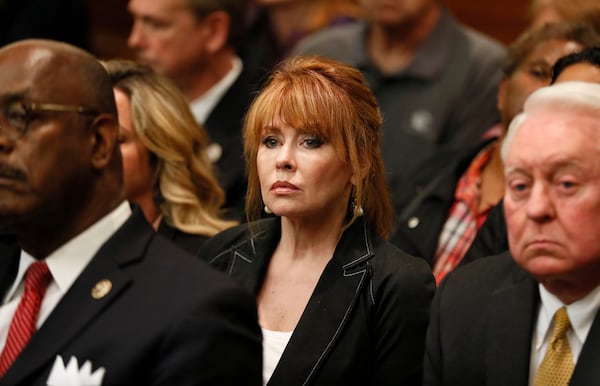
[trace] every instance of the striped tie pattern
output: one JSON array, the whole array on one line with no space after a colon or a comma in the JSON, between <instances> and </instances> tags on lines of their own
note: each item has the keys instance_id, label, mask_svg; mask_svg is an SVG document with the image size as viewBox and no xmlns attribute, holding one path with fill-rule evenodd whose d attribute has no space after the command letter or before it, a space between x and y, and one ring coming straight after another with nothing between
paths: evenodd
<instances>
[{"instance_id":1,"label":"striped tie pattern","mask_svg":"<svg viewBox=\"0 0 600 386\"><path fill-rule=\"evenodd\" d=\"M565 386L569 383L574 367L573 359L571 349L566 335L571 325L565 306L556 311L554 318L554 329L548 347L547 352L536 374L534 386Z\"/></svg>"},{"instance_id":2,"label":"striped tie pattern","mask_svg":"<svg viewBox=\"0 0 600 386\"><path fill-rule=\"evenodd\" d=\"M25 276L25 288L20 302L11 322L5 346L0 356L0 377L3 377L6 372L23 349L36 331L36 324L40 308L44 295L52 277L48 268L45 262L37 261L30 265Z\"/></svg>"}]
</instances>

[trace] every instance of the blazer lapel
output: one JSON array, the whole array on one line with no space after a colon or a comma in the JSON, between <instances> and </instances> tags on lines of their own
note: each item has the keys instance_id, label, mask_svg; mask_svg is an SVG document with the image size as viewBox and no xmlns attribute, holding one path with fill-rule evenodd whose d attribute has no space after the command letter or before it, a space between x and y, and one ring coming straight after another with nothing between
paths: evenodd
<instances>
[{"instance_id":1,"label":"blazer lapel","mask_svg":"<svg viewBox=\"0 0 600 386\"><path fill-rule=\"evenodd\" d=\"M333 257L324 270L295 330L268 384L273 385L302 385L309 384L313 377L324 361L339 337L351 313L363 286L370 277L371 273L370 266L363 263L373 256L373 250L364 221L359 220L351 228L346 231L337 247Z\"/></svg>"},{"instance_id":2,"label":"blazer lapel","mask_svg":"<svg viewBox=\"0 0 600 386\"><path fill-rule=\"evenodd\" d=\"M514 273L511 283L493 293L489 306L490 316L486 319L490 321L486 340L486 371L487 385L521 385L525 386L528 384L531 342L537 307L539 303L539 295L536 282L515 265Z\"/></svg>"},{"instance_id":3,"label":"blazer lapel","mask_svg":"<svg viewBox=\"0 0 600 386\"><path fill-rule=\"evenodd\" d=\"M598 370L600 367L600 312L597 312L596 316L585 341L571 379L569 383L570 386L582 386L594 384L598 383Z\"/></svg>"},{"instance_id":4,"label":"blazer lapel","mask_svg":"<svg viewBox=\"0 0 600 386\"><path fill-rule=\"evenodd\" d=\"M38 331L33 337L2 380L2 384L18 384L22 382L29 376L39 371L44 366L48 367L73 339L77 337L98 314L107 308L126 288L131 281L131 277L119 267L124 264L129 264L141 257L153 233L152 229L145 223L140 213L135 213L101 248L61 300ZM109 280L112 286L110 290L105 296L95 299L92 295L92 290L100 280ZM63 358L66 362L69 358Z\"/></svg>"}]
</instances>

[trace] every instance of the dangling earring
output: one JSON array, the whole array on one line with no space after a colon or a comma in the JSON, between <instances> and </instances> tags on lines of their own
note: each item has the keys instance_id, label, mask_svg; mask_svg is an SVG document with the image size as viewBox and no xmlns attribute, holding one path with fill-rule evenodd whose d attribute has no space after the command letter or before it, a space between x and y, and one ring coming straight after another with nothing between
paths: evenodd
<instances>
[{"instance_id":1,"label":"dangling earring","mask_svg":"<svg viewBox=\"0 0 600 386\"><path fill-rule=\"evenodd\" d=\"M264 209L265 213L267 214L271 214L273 213L265 204Z\"/></svg>"},{"instance_id":2,"label":"dangling earring","mask_svg":"<svg viewBox=\"0 0 600 386\"><path fill-rule=\"evenodd\" d=\"M364 212L362 206L359 205L357 208L356 205L354 210L357 216L359 217L364 215Z\"/></svg>"},{"instance_id":3,"label":"dangling earring","mask_svg":"<svg viewBox=\"0 0 600 386\"><path fill-rule=\"evenodd\" d=\"M364 212L362 206L358 204L356 196L354 192L352 194L353 198L352 203L354 214L359 217L364 215Z\"/></svg>"}]
</instances>

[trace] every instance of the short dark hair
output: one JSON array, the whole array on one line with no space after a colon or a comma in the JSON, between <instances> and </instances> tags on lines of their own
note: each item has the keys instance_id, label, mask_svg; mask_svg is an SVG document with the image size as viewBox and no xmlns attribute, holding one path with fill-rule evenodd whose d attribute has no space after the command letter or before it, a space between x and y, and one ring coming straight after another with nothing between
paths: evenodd
<instances>
[{"instance_id":1,"label":"short dark hair","mask_svg":"<svg viewBox=\"0 0 600 386\"><path fill-rule=\"evenodd\" d=\"M553 67L552 72L552 78L551 83L554 83L557 78L564 69L572 65L579 63L587 63L600 68L600 45L597 46L587 47L582 50L565 56L561 58L557 61Z\"/></svg>"},{"instance_id":2,"label":"short dark hair","mask_svg":"<svg viewBox=\"0 0 600 386\"><path fill-rule=\"evenodd\" d=\"M228 44L237 49L244 35L246 26L246 15L248 7L248 0L185 0L185 4L192 9L192 10L200 20L209 13L219 11L223 11L228 14L230 21Z\"/></svg>"},{"instance_id":3,"label":"short dark hair","mask_svg":"<svg viewBox=\"0 0 600 386\"><path fill-rule=\"evenodd\" d=\"M600 45L600 36L589 24L581 22L562 22L556 23L546 24L540 27L534 27L527 30L520 35L508 48L506 56L503 65L503 71L505 76L510 76L522 63L530 52L542 42L550 40L561 40L574 41L585 47Z\"/></svg>"}]
</instances>

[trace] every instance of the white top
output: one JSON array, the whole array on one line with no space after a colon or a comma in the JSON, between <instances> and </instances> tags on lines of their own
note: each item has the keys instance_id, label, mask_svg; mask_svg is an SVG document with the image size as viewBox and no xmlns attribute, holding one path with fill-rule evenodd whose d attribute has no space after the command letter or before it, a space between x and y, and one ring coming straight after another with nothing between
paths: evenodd
<instances>
[{"instance_id":1,"label":"white top","mask_svg":"<svg viewBox=\"0 0 600 386\"><path fill-rule=\"evenodd\" d=\"M128 202L124 201L115 209L84 231L61 246L44 259L52 275L52 280L48 287L40 308L37 324L38 329L43 323L73 283L91 260L98 250L129 217L132 212ZM15 281L0 305L0 347L4 347L13 316L17 308L24 290L24 276L29 266L36 260L26 252L21 250L19 268Z\"/></svg>"},{"instance_id":2,"label":"white top","mask_svg":"<svg viewBox=\"0 0 600 386\"><path fill-rule=\"evenodd\" d=\"M540 284L539 289L541 303L532 339L529 380L529 384L533 385L535 374L543 359L546 353L553 329L553 319L554 315L559 308L565 307L571 323L571 329L567 332L567 336L573 356L573 362L576 364L582 348L593 322L594 318L600 307L600 285L595 289L583 298L569 305L565 305L555 296L546 290L544 286Z\"/></svg>"},{"instance_id":3,"label":"white top","mask_svg":"<svg viewBox=\"0 0 600 386\"><path fill-rule=\"evenodd\" d=\"M200 97L191 102L191 110L197 122L201 124L205 123L208 117L214 108L226 92L236 80L242 72L243 66L241 59L237 56L232 59L232 67L230 71L210 89Z\"/></svg>"},{"instance_id":4,"label":"white top","mask_svg":"<svg viewBox=\"0 0 600 386\"><path fill-rule=\"evenodd\" d=\"M270 379L292 335L293 331L287 332L273 331L261 328L263 337L263 385L265 385Z\"/></svg>"}]
</instances>

